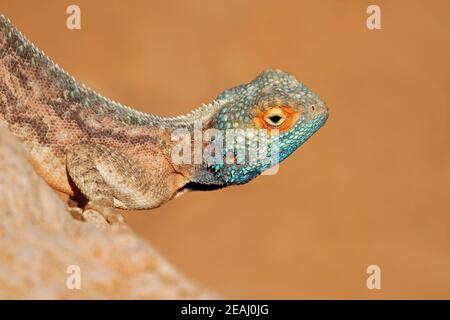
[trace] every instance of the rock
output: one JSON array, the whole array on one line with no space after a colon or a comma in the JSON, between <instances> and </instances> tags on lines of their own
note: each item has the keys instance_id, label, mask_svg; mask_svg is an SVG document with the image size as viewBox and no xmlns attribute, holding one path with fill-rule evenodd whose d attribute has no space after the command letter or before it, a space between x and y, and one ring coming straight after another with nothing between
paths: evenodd
<instances>
[{"instance_id":1,"label":"rock","mask_svg":"<svg viewBox=\"0 0 450 320\"><path fill-rule=\"evenodd\" d=\"M140 239L124 224L100 229L88 223L73 218L69 213L65 201L47 185L34 171L27 161L25 152L20 142L8 132L5 127L0 126L0 299L7 299L82 299L133 299L181 299L214 298L215 295L191 283L163 259L151 246Z\"/></svg>"}]
</instances>

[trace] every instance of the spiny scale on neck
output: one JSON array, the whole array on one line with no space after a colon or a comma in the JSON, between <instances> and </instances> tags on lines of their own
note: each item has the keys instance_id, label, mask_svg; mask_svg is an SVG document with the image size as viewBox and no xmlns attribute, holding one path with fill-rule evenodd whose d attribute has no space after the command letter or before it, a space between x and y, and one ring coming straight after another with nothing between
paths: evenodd
<instances>
[{"instance_id":1,"label":"spiny scale on neck","mask_svg":"<svg viewBox=\"0 0 450 320\"><path fill-rule=\"evenodd\" d=\"M165 117L144 113L107 98L101 95L77 81L61 67L55 63L42 51L36 47L18 30L13 25L4 15L0 15L0 61L11 49L20 59L20 63L26 64L26 67L38 69L42 78L42 82L54 83L59 91L64 93L66 99L83 107L92 109L91 111L100 115L110 115L119 121L132 125L156 126L168 128L187 127L191 127L195 120L207 121L214 112L221 106L222 102L218 101L203 105L187 114L173 117Z\"/></svg>"}]
</instances>

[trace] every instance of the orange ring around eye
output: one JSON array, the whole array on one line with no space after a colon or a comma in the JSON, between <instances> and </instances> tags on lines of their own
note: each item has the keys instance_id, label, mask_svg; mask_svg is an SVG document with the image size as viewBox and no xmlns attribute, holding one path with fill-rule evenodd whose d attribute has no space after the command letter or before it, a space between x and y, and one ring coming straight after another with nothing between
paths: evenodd
<instances>
[{"instance_id":1,"label":"orange ring around eye","mask_svg":"<svg viewBox=\"0 0 450 320\"><path fill-rule=\"evenodd\" d=\"M258 112L254 118L255 123L257 128L265 129L270 130L278 129L281 133L289 130L297 121L300 117L300 113L294 110L288 106L277 106L275 107L270 107ZM280 114L284 118L284 122L282 122L279 126L275 126L271 125L266 121L266 117L270 116L272 114L276 115ZM275 111L274 113L274 109L278 109Z\"/></svg>"}]
</instances>

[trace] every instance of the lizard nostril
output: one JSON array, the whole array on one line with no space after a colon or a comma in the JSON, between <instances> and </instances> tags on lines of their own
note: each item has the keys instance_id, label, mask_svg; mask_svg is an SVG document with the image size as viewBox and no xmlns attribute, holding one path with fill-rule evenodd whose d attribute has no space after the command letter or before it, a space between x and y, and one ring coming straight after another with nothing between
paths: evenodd
<instances>
[{"instance_id":1,"label":"lizard nostril","mask_svg":"<svg viewBox=\"0 0 450 320\"><path fill-rule=\"evenodd\" d=\"M316 109L316 106L315 105L311 105L310 108L313 113Z\"/></svg>"}]
</instances>

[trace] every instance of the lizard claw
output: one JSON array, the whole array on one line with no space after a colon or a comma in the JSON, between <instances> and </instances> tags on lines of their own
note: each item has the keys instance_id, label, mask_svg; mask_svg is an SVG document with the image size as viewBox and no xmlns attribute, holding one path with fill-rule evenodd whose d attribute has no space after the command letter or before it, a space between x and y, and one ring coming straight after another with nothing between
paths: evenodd
<instances>
[{"instance_id":1,"label":"lizard claw","mask_svg":"<svg viewBox=\"0 0 450 320\"><path fill-rule=\"evenodd\" d=\"M105 229L110 226L119 226L123 224L124 220L123 215L112 208L110 208L98 205L92 202L88 202L85 206L81 207L77 202L72 199L68 199L68 209L73 218L78 220L85 221L92 224L100 229Z\"/></svg>"}]
</instances>

